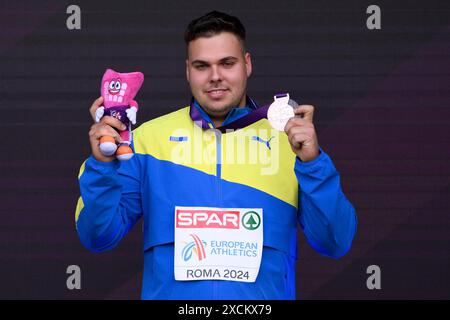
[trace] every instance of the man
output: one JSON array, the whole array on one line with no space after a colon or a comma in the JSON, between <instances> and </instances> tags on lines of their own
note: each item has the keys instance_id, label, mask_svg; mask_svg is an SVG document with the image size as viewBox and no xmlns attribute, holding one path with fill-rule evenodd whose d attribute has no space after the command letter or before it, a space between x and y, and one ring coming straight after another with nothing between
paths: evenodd
<instances>
[{"instance_id":1,"label":"man","mask_svg":"<svg viewBox=\"0 0 450 320\"><path fill-rule=\"evenodd\" d=\"M99 151L99 138L108 134L120 142L117 130L122 124L108 116L92 126L89 134L92 154L82 167L79 178L81 194L76 213L77 230L82 243L91 251L100 252L114 248L137 221L144 216L144 265L142 299L295 299L296 225L298 220L308 241L315 250L327 256L338 258L348 252L356 230L356 217L354 209L341 190L339 176L330 158L319 146L313 123L314 106L299 105L281 133L275 131L256 105L246 94L246 82L252 71L251 55L245 49L245 29L237 18L214 11L191 22L184 35L187 46L186 75L193 97L190 106L145 123L134 131L134 147L136 154L130 161L120 162L113 157L105 157ZM92 117L102 101L99 97L90 109Z\"/></svg>"}]
</instances>

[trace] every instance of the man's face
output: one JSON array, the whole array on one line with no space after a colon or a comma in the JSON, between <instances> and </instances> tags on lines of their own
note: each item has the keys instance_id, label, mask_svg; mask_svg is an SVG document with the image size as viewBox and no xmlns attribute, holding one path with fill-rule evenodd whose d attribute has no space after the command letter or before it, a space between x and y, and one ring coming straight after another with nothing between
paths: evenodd
<instances>
[{"instance_id":1,"label":"man's face","mask_svg":"<svg viewBox=\"0 0 450 320\"><path fill-rule=\"evenodd\" d=\"M187 81L189 82L192 93L195 98L210 116L216 118L224 118L233 107L240 106L245 106L246 98L246 87L247 79L250 75L252 70L251 59L249 52L244 54L242 46L238 38L233 34L226 31L211 37L200 37L190 42L188 46L188 57L186 64Z\"/></svg>"}]
</instances>

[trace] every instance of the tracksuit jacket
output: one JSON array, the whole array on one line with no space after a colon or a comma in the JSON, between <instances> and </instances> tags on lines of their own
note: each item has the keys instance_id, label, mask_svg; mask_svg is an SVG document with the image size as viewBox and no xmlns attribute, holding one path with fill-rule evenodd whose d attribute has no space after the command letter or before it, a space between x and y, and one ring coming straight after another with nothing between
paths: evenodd
<instances>
[{"instance_id":1,"label":"tracksuit jacket","mask_svg":"<svg viewBox=\"0 0 450 320\"><path fill-rule=\"evenodd\" d=\"M114 248L140 218L144 217L144 264L141 299L295 299L295 266L297 258L297 221L310 245L319 253L334 258L340 258L348 252L356 231L357 221L355 210L342 191L339 174L329 156L320 147L320 156L309 162L302 162L292 151L286 134L275 132L266 118L262 117L236 130L223 132L214 129L212 121L195 100L190 106L144 123L133 132L134 157L128 161L101 162L90 156L81 167L79 177L80 195L75 213L77 231L82 244L92 252L103 252ZM174 206L230 208L262 208L264 217L263 232L263 250L259 273L255 282L249 283L236 281L214 280L176 281L174 277ZM233 108L222 126L235 123L259 109L249 97L245 108ZM241 138L241 148L235 142ZM255 149L260 154L255 161Z\"/></svg>"}]
</instances>

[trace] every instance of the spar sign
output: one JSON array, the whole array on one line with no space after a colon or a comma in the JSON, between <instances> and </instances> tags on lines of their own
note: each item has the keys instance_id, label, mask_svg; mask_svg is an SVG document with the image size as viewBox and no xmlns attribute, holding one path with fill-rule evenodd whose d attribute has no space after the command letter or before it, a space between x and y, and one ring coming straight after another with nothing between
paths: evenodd
<instances>
[{"instance_id":1,"label":"spar sign","mask_svg":"<svg viewBox=\"0 0 450 320\"><path fill-rule=\"evenodd\" d=\"M181 281L198 280L225 280L249 282L254 282L258 274L261 261L263 242L263 208L224 208L202 207L176 207L175 209L175 231L174 270L175 280Z\"/></svg>"},{"instance_id":2,"label":"spar sign","mask_svg":"<svg viewBox=\"0 0 450 320\"><path fill-rule=\"evenodd\" d=\"M212 228L235 229L240 229L240 223L242 223L243 227L249 230L255 230L261 225L261 217L256 211L247 211L242 216L242 220L241 222L240 211L218 210L205 210L195 209L191 210L179 209L176 214L176 228Z\"/></svg>"},{"instance_id":3,"label":"spar sign","mask_svg":"<svg viewBox=\"0 0 450 320\"><path fill-rule=\"evenodd\" d=\"M239 225L240 211L213 210L197 209L190 210L182 209L178 209L176 216L176 226L179 228L214 228L235 229L239 229Z\"/></svg>"}]
</instances>

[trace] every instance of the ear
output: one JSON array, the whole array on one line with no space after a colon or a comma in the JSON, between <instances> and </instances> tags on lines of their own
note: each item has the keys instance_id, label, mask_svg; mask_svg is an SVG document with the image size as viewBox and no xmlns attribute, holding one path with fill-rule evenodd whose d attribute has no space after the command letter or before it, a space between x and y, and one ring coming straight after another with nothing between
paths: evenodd
<instances>
[{"instance_id":1,"label":"ear","mask_svg":"<svg viewBox=\"0 0 450 320\"><path fill-rule=\"evenodd\" d=\"M137 89L138 90L139 90L143 83L144 79L144 74L140 72L132 72L127 74L125 74L129 76L129 79Z\"/></svg>"},{"instance_id":2,"label":"ear","mask_svg":"<svg viewBox=\"0 0 450 320\"><path fill-rule=\"evenodd\" d=\"M186 77L188 84L190 80L189 65L189 61L190 60L186 59Z\"/></svg>"},{"instance_id":3,"label":"ear","mask_svg":"<svg viewBox=\"0 0 450 320\"><path fill-rule=\"evenodd\" d=\"M252 67L251 54L248 52L246 52L245 55L245 61L247 77L251 77L250 76L252 72Z\"/></svg>"}]
</instances>

